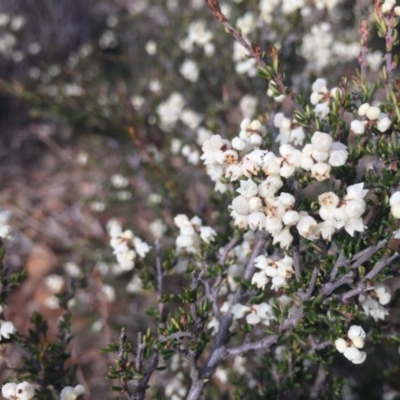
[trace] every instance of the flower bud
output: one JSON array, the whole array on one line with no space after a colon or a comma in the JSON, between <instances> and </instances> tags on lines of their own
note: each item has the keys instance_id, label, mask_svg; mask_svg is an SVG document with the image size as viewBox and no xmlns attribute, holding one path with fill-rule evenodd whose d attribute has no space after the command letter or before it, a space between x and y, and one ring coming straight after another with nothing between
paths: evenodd
<instances>
[{"instance_id":1,"label":"flower bud","mask_svg":"<svg viewBox=\"0 0 400 400\"><path fill-rule=\"evenodd\" d=\"M375 106L370 106L372 107L369 107L366 113L366 117L370 120L376 120L378 119L380 114L380 110L379 108Z\"/></svg>"},{"instance_id":2,"label":"flower bud","mask_svg":"<svg viewBox=\"0 0 400 400\"><path fill-rule=\"evenodd\" d=\"M337 350L341 353L343 353L346 348L347 348L347 344L345 340L343 338L339 338L335 340L335 346Z\"/></svg>"}]
</instances>

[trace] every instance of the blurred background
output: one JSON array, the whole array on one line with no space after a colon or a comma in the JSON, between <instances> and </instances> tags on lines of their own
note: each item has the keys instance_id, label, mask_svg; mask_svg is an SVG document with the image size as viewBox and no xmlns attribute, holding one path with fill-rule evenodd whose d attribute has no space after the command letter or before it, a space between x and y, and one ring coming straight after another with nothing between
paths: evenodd
<instances>
[{"instance_id":1,"label":"blurred background","mask_svg":"<svg viewBox=\"0 0 400 400\"><path fill-rule=\"evenodd\" d=\"M202 142L215 132L225 137L236 135L243 117L257 117L276 135L272 120L278 110L291 116L290 102L276 103L267 95L268 83L257 78L255 66L213 18L203 0L1 0L0 6L0 207L11 211L16 240L8 244L6 264L15 271L26 266L28 276L21 288L13 294L5 315L16 324L18 332L28 332L30 314L40 311L49 322L49 337L57 336L57 319L64 313L58 295L67 289L76 296L67 305L73 312L72 332L76 336L71 345L71 363L77 366L77 379L91 390L87 398L103 398L109 383L104 378L113 359L99 353L99 348L116 339L123 325L133 343L138 331L147 329L149 321L143 311L155 298L130 271L118 271L108 241L106 223L114 217L151 245L161 228L163 249L174 245L173 217L180 212L198 216L221 231L228 230L227 216L220 213L229 203L224 194L213 195L200 160ZM255 41L268 51L270 44L278 46L287 81L307 98L316 77L326 77L331 84L355 69L360 48L358 26L363 18L372 19L372 2L364 0L348 1L304 1L300 7L282 10L280 2L269 8L268 1L236 1L220 1L223 11L248 39ZM0 373L17 364L21 354L13 349L0 362ZM369 59L372 77L381 65L381 53L371 51ZM371 46L378 48L381 43L373 36Z\"/></svg>"}]
</instances>

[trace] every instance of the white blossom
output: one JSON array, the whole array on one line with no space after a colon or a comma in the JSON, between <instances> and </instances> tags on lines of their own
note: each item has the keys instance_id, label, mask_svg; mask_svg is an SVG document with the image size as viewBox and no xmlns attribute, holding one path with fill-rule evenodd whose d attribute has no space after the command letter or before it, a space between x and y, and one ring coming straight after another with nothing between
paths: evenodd
<instances>
[{"instance_id":1,"label":"white blossom","mask_svg":"<svg viewBox=\"0 0 400 400\"><path fill-rule=\"evenodd\" d=\"M323 162L318 162L312 166L311 169L311 176L314 178L318 181L322 181L329 178L330 177L330 173L331 167L330 165Z\"/></svg>"},{"instance_id":2,"label":"white blossom","mask_svg":"<svg viewBox=\"0 0 400 400\"><path fill-rule=\"evenodd\" d=\"M317 240L319 237L320 233L320 229L318 224L312 216L302 214L301 216L300 214L300 219L296 226L297 229L300 235L310 240Z\"/></svg>"},{"instance_id":3,"label":"white blossom","mask_svg":"<svg viewBox=\"0 0 400 400\"><path fill-rule=\"evenodd\" d=\"M74 400L78 398L81 395L85 393L85 387L82 385L78 385L74 387L68 386L64 388L63 388L60 394L60 400Z\"/></svg>"},{"instance_id":4,"label":"white blossom","mask_svg":"<svg viewBox=\"0 0 400 400\"><path fill-rule=\"evenodd\" d=\"M364 134L365 130L365 123L362 121L357 120L353 120L350 125L350 129L357 135L361 135Z\"/></svg>"},{"instance_id":5,"label":"white blossom","mask_svg":"<svg viewBox=\"0 0 400 400\"><path fill-rule=\"evenodd\" d=\"M0 320L0 340L1 342L3 338L5 339L9 339L11 334L12 336L15 332L16 334L16 329L14 325L11 321L6 321Z\"/></svg>"},{"instance_id":6,"label":"white blossom","mask_svg":"<svg viewBox=\"0 0 400 400\"><path fill-rule=\"evenodd\" d=\"M6 399L11 400L29 400L33 398L35 394L35 390L30 383L24 381L24 382L18 384L14 383L9 383L5 384L2 388L2 394Z\"/></svg>"}]
</instances>

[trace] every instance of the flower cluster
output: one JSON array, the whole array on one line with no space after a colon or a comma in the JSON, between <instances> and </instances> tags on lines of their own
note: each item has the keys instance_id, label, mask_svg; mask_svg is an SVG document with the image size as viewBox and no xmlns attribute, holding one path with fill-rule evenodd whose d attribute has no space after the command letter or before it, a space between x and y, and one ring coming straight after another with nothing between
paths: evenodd
<instances>
[{"instance_id":1,"label":"flower cluster","mask_svg":"<svg viewBox=\"0 0 400 400\"><path fill-rule=\"evenodd\" d=\"M362 308L366 315L371 315L376 322L379 319L384 320L386 315L388 315L388 312L383 306L388 304L391 299L391 293L390 288L386 285L380 282L375 283L375 287L373 292L364 293L359 296L359 301Z\"/></svg>"},{"instance_id":2,"label":"flower cluster","mask_svg":"<svg viewBox=\"0 0 400 400\"><path fill-rule=\"evenodd\" d=\"M178 237L176 239L176 247L178 253L183 252L195 254L200 250L200 243L202 239L205 243L209 243L215 239L216 233L214 229L208 226L204 226L200 218L196 216L190 219L184 214L178 214L174 219L174 223L180 230Z\"/></svg>"},{"instance_id":3,"label":"flower cluster","mask_svg":"<svg viewBox=\"0 0 400 400\"><path fill-rule=\"evenodd\" d=\"M110 245L113 249L113 252L116 257L119 267L125 271L134 269L135 261L138 257L143 259L150 250L150 246L139 238L140 237L135 236L131 230L127 230L123 231L120 223L116 220L113 219L108 222L107 227L110 238Z\"/></svg>"},{"instance_id":4,"label":"flower cluster","mask_svg":"<svg viewBox=\"0 0 400 400\"><path fill-rule=\"evenodd\" d=\"M275 317L272 312L272 308L269 304L264 302L264 303L247 306L238 303L231 307L230 312L232 313L235 320L243 318L246 314L246 322L251 325L255 325L261 323L268 326L271 322L275 320Z\"/></svg>"},{"instance_id":5,"label":"flower cluster","mask_svg":"<svg viewBox=\"0 0 400 400\"><path fill-rule=\"evenodd\" d=\"M352 325L349 329L347 334L349 341L342 338L338 338L335 342L336 349L346 357L347 359L355 364L360 364L365 361L366 357L366 353L364 351L360 351L364 346L365 341L364 340L366 335L364 331L361 326Z\"/></svg>"},{"instance_id":6,"label":"flower cluster","mask_svg":"<svg viewBox=\"0 0 400 400\"><path fill-rule=\"evenodd\" d=\"M5 384L2 388L2 394L6 399L11 400L29 400L33 398L35 394L35 390L30 383L23 381L25 382L19 383L9 383Z\"/></svg>"},{"instance_id":7,"label":"flower cluster","mask_svg":"<svg viewBox=\"0 0 400 400\"><path fill-rule=\"evenodd\" d=\"M255 260L255 265L260 271L254 274L251 282L259 288L264 289L270 278L272 279L272 285L271 289L277 290L286 285L287 281L292 275L294 273L293 266L293 257L286 256L279 260L274 260L263 255L259 255Z\"/></svg>"},{"instance_id":8,"label":"flower cluster","mask_svg":"<svg viewBox=\"0 0 400 400\"><path fill-rule=\"evenodd\" d=\"M186 103L182 95L175 92L170 95L168 99L158 105L157 109L157 113L160 119L160 125L162 129L168 132L173 129L179 120Z\"/></svg>"},{"instance_id":9,"label":"flower cluster","mask_svg":"<svg viewBox=\"0 0 400 400\"><path fill-rule=\"evenodd\" d=\"M194 47L197 46L203 48L205 54L210 57L210 56L214 55L215 50L215 46L212 42L213 37L213 33L207 29L206 21L202 20L197 20L192 22L189 26L187 30L187 35L184 39L180 41L180 46L185 52L190 53L194 52Z\"/></svg>"},{"instance_id":10,"label":"flower cluster","mask_svg":"<svg viewBox=\"0 0 400 400\"><path fill-rule=\"evenodd\" d=\"M286 118L282 112L278 112L274 117L273 122L275 127L279 129L279 133L275 140L281 144L293 143L295 145L302 145L305 138L305 133L303 127L297 125L296 121Z\"/></svg>"},{"instance_id":11,"label":"flower cluster","mask_svg":"<svg viewBox=\"0 0 400 400\"><path fill-rule=\"evenodd\" d=\"M194 60L190 59L186 59L183 63L180 68L180 72L184 78L193 83L197 81L199 77L199 69L196 62Z\"/></svg>"},{"instance_id":12,"label":"flower cluster","mask_svg":"<svg viewBox=\"0 0 400 400\"><path fill-rule=\"evenodd\" d=\"M244 176L249 178L258 174L261 169L270 179L290 178L298 167L306 171L311 171L311 176L320 181L329 178L331 167L338 167L345 164L348 156L347 147L339 142L334 142L329 134L317 131L312 136L311 143L306 145L301 151L288 144L282 144L279 148L280 157L276 156L273 152L259 149L265 131L259 122L246 119L242 122L239 136L233 138L232 142L222 139L220 135L214 135L203 143L202 149L203 153L201 157L207 167L207 171L213 181L217 182L223 177L235 181ZM274 123L278 126L285 124L285 129L289 128L282 114ZM298 131L296 140L302 140L302 133ZM293 132L290 131L288 140ZM280 188L278 187L272 195Z\"/></svg>"},{"instance_id":13,"label":"flower cluster","mask_svg":"<svg viewBox=\"0 0 400 400\"><path fill-rule=\"evenodd\" d=\"M391 126L391 121L385 113L382 113L378 106L372 106L368 103L363 103L358 109L358 116L365 118L362 120L352 120L350 127L355 135L361 135L365 133L366 128L370 128L375 127L379 132L384 132Z\"/></svg>"},{"instance_id":14,"label":"flower cluster","mask_svg":"<svg viewBox=\"0 0 400 400\"><path fill-rule=\"evenodd\" d=\"M314 111L317 116L321 119L326 118L330 111L329 105L331 97L340 94L340 89L336 87L331 89L332 90L328 91L326 79L320 78L313 83L312 88L312 92L310 98L310 102L315 106Z\"/></svg>"},{"instance_id":15,"label":"flower cluster","mask_svg":"<svg viewBox=\"0 0 400 400\"><path fill-rule=\"evenodd\" d=\"M321 233L324 239L331 240L331 236L336 231L334 230L344 228L350 236L354 236L354 231L363 232L365 228L362 217L361 217L366 208L366 204L364 198L368 191L369 190L363 189L364 184L362 183L352 185L347 188L347 194L341 202L339 198L334 192L328 192L321 194L318 198L319 203L321 206L319 213L324 222L320 224Z\"/></svg>"},{"instance_id":16,"label":"flower cluster","mask_svg":"<svg viewBox=\"0 0 400 400\"><path fill-rule=\"evenodd\" d=\"M80 384L74 387L68 386L64 388L61 392L60 396L60 400L74 400L78 398L81 395L85 393L85 387Z\"/></svg>"},{"instance_id":17,"label":"flower cluster","mask_svg":"<svg viewBox=\"0 0 400 400\"><path fill-rule=\"evenodd\" d=\"M396 1L394 0L384 0L384 1L381 7L381 10L383 14L390 14L392 11L393 10L396 16L400 16L400 7L398 6L396 6Z\"/></svg>"},{"instance_id":18,"label":"flower cluster","mask_svg":"<svg viewBox=\"0 0 400 400\"><path fill-rule=\"evenodd\" d=\"M397 191L391 195L389 203L391 207L391 212L394 218L396 219L400 219L400 191Z\"/></svg>"}]
</instances>

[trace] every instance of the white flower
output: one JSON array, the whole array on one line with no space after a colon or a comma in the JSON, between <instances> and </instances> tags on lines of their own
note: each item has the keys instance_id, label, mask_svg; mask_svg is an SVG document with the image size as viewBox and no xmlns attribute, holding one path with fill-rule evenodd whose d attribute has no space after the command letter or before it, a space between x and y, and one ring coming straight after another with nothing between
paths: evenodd
<instances>
[{"instance_id":1,"label":"white flower","mask_svg":"<svg viewBox=\"0 0 400 400\"><path fill-rule=\"evenodd\" d=\"M322 181L329 178L330 177L330 173L331 167L330 165L323 162L318 162L312 166L311 169L311 176L314 178L318 181Z\"/></svg>"},{"instance_id":2,"label":"white flower","mask_svg":"<svg viewBox=\"0 0 400 400\"><path fill-rule=\"evenodd\" d=\"M380 132L384 132L389 128L391 124L391 120L384 114L381 114L378 122L376 127Z\"/></svg>"},{"instance_id":3,"label":"white flower","mask_svg":"<svg viewBox=\"0 0 400 400\"><path fill-rule=\"evenodd\" d=\"M282 220L285 225L296 225L298 222L300 218L300 214L297 212L293 210L289 210L283 215Z\"/></svg>"},{"instance_id":4,"label":"white flower","mask_svg":"<svg viewBox=\"0 0 400 400\"><path fill-rule=\"evenodd\" d=\"M368 108L365 115L370 120L376 120L379 118L380 114L381 113L379 108L375 106L372 106Z\"/></svg>"},{"instance_id":5,"label":"white flower","mask_svg":"<svg viewBox=\"0 0 400 400\"><path fill-rule=\"evenodd\" d=\"M249 214L247 219L248 225L251 230L261 229L265 228L266 218L264 213L257 211L259 212L254 212Z\"/></svg>"},{"instance_id":6,"label":"white flower","mask_svg":"<svg viewBox=\"0 0 400 400\"><path fill-rule=\"evenodd\" d=\"M0 320L0 342L3 338L5 339L9 339L12 334L16 333L16 329L14 325L11 321L6 321Z\"/></svg>"},{"instance_id":7,"label":"white flower","mask_svg":"<svg viewBox=\"0 0 400 400\"><path fill-rule=\"evenodd\" d=\"M112 185L116 188L124 188L128 186L129 182L127 178L119 174L115 174L111 176L111 181Z\"/></svg>"},{"instance_id":8,"label":"white flower","mask_svg":"<svg viewBox=\"0 0 400 400\"><path fill-rule=\"evenodd\" d=\"M18 384L14 383L9 383L5 384L2 388L2 394L6 399L11 400L29 400L33 398L35 394L35 391L33 387L30 383L24 381L24 382Z\"/></svg>"},{"instance_id":9,"label":"white flower","mask_svg":"<svg viewBox=\"0 0 400 400\"><path fill-rule=\"evenodd\" d=\"M60 395L60 400L74 400L81 395L85 393L85 387L82 385L78 385L74 387L74 388L70 386L65 387L61 392Z\"/></svg>"},{"instance_id":10,"label":"white flower","mask_svg":"<svg viewBox=\"0 0 400 400\"><path fill-rule=\"evenodd\" d=\"M375 321L380 320L378 319L384 320L386 315L388 315L388 312L378 301L367 294L362 294L359 296L359 300L361 307L362 305L363 310L366 315L371 315L372 317Z\"/></svg>"},{"instance_id":11,"label":"white flower","mask_svg":"<svg viewBox=\"0 0 400 400\"><path fill-rule=\"evenodd\" d=\"M249 202L247 198L242 195L238 195L240 196L235 197L232 202L232 210L239 215L246 216L248 215L249 211Z\"/></svg>"},{"instance_id":12,"label":"white flower","mask_svg":"<svg viewBox=\"0 0 400 400\"><path fill-rule=\"evenodd\" d=\"M389 203L391 207L391 212L394 218L396 219L400 219L400 191L393 193L389 201Z\"/></svg>"},{"instance_id":13,"label":"white flower","mask_svg":"<svg viewBox=\"0 0 400 400\"><path fill-rule=\"evenodd\" d=\"M262 201L260 197L255 196L251 198L250 198L248 202L249 202L249 211L252 212L256 212L260 210L262 206Z\"/></svg>"},{"instance_id":14,"label":"white flower","mask_svg":"<svg viewBox=\"0 0 400 400\"><path fill-rule=\"evenodd\" d=\"M312 91L315 92L320 93L324 93L328 92L326 79L322 78L317 78L312 85Z\"/></svg>"},{"instance_id":15,"label":"white flower","mask_svg":"<svg viewBox=\"0 0 400 400\"><path fill-rule=\"evenodd\" d=\"M230 313L232 313L234 319L239 319L243 317L245 313L249 310L249 307L243 305L239 303L237 303L229 309Z\"/></svg>"},{"instance_id":16,"label":"white flower","mask_svg":"<svg viewBox=\"0 0 400 400\"><path fill-rule=\"evenodd\" d=\"M268 176L266 180L261 183L258 187L258 193L260 197L264 198L264 199L273 197L278 190L283 186L283 181L279 178L281 177L274 175L270 175L272 176Z\"/></svg>"},{"instance_id":17,"label":"white flower","mask_svg":"<svg viewBox=\"0 0 400 400\"><path fill-rule=\"evenodd\" d=\"M345 196L345 200L357 199L363 199L367 193L368 191L367 189L363 189L364 185L363 181L362 183L355 184L347 187L347 195Z\"/></svg>"},{"instance_id":18,"label":"white flower","mask_svg":"<svg viewBox=\"0 0 400 400\"><path fill-rule=\"evenodd\" d=\"M202 226L198 229L200 229L200 237L204 242L209 243L214 240L217 234L215 230L212 228L208 226Z\"/></svg>"},{"instance_id":19,"label":"white flower","mask_svg":"<svg viewBox=\"0 0 400 400\"><path fill-rule=\"evenodd\" d=\"M343 353L346 348L347 348L347 344L345 340L343 338L339 338L335 340L335 346L337 350L341 353Z\"/></svg>"},{"instance_id":20,"label":"white flower","mask_svg":"<svg viewBox=\"0 0 400 400\"><path fill-rule=\"evenodd\" d=\"M355 364L359 364L365 361L366 357L366 353L357 349L356 347L348 347L344 350L343 354L347 359Z\"/></svg>"},{"instance_id":21,"label":"white flower","mask_svg":"<svg viewBox=\"0 0 400 400\"><path fill-rule=\"evenodd\" d=\"M375 283L375 291L378 297L380 305L385 305L389 303L391 299L391 292L389 287L383 283L382 282L379 282Z\"/></svg>"},{"instance_id":22,"label":"white flower","mask_svg":"<svg viewBox=\"0 0 400 400\"><path fill-rule=\"evenodd\" d=\"M245 149L246 147L246 142L237 136L233 138L231 142L232 146L232 148L237 149L235 150L241 151Z\"/></svg>"},{"instance_id":23,"label":"white flower","mask_svg":"<svg viewBox=\"0 0 400 400\"><path fill-rule=\"evenodd\" d=\"M8 211L2 210L0 212L0 238L3 239L12 239L13 235L13 231L10 225L8 225L8 222L12 214Z\"/></svg>"},{"instance_id":24,"label":"white flower","mask_svg":"<svg viewBox=\"0 0 400 400\"><path fill-rule=\"evenodd\" d=\"M314 149L321 152L329 152L331 146L333 142L333 141L332 137L328 134L323 132L316 131L313 135L311 141L313 148Z\"/></svg>"},{"instance_id":25,"label":"white flower","mask_svg":"<svg viewBox=\"0 0 400 400\"><path fill-rule=\"evenodd\" d=\"M269 280L265 273L262 271L261 271L254 273L254 274L252 278L251 283L259 288L264 289L266 284L270 281Z\"/></svg>"},{"instance_id":26,"label":"white flower","mask_svg":"<svg viewBox=\"0 0 400 400\"><path fill-rule=\"evenodd\" d=\"M227 166L225 173L225 177L230 179L231 181L235 181L239 179L239 178L243 176L243 172L240 164L232 164Z\"/></svg>"},{"instance_id":27,"label":"white flower","mask_svg":"<svg viewBox=\"0 0 400 400\"><path fill-rule=\"evenodd\" d=\"M265 270L268 266L272 265L273 261L265 256L266 255L261 255L255 258L255 266L258 268Z\"/></svg>"},{"instance_id":28,"label":"white flower","mask_svg":"<svg viewBox=\"0 0 400 400\"><path fill-rule=\"evenodd\" d=\"M241 194L243 196L248 199L257 195L258 193L258 189L257 184L250 179L246 180L248 181L242 180L240 182L240 188L237 189L237 192Z\"/></svg>"},{"instance_id":29,"label":"white flower","mask_svg":"<svg viewBox=\"0 0 400 400\"><path fill-rule=\"evenodd\" d=\"M350 129L357 135L361 135L364 134L365 130L365 122L357 120L353 120L350 125Z\"/></svg>"},{"instance_id":30,"label":"white flower","mask_svg":"<svg viewBox=\"0 0 400 400\"><path fill-rule=\"evenodd\" d=\"M252 306L252 308L256 310L257 315L261 318L261 322L265 325L269 325L271 320L275 320L275 318L272 312L272 307L267 303L260 303L262 304L257 304Z\"/></svg>"},{"instance_id":31,"label":"white flower","mask_svg":"<svg viewBox=\"0 0 400 400\"><path fill-rule=\"evenodd\" d=\"M295 168L300 167L302 159L302 153L298 150L288 144L284 144L279 147L280 153L283 159L283 161L280 172L280 175L287 178L294 174Z\"/></svg>"},{"instance_id":32,"label":"white flower","mask_svg":"<svg viewBox=\"0 0 400 400\"><path fill-rule=\"evenodd\" d=\"M332 210L336 208L338 206L339 202L339 197L333 192L326 192L318 196L318 200L320 205L324 208L328 210Z\"/></svg>"},{"instance_id":33,"label":"white flower","mask_svg":"<svg viewBox=\"0 0 400 400\"><path fill-rule=\"evenodd\" d=\"M365 343L364 339L360 336L357 336L352 339L352 341L353 345L357 348L359 349L363 348Z\"/></svg>"},{"instance_id":34,"label":"white flower","mask_svg":"<svg viewBox=\"0 0 400 400\"><path fill-rule=\"evenodd\" d=\"M369 103L365 103L361 105L358 109L358 115L361 116L365 116L367 112L370 107L370 104Z\"/></svg>"},{"instance_id":35,"label":"white flower","mask_svg":"<svg viewBox=\"0 0 400 400\"><path fill-rule=\"evenodd\" d=\"M241 100L240 101L240 108L242 113L244 117L252 118L255 113L258 101L257 98L251 95L247 94L248 95L243 96Z\"/></svg>"},{"instance_id":36,"label":"white flower","mask_svg":"<svg viewBox=\"0 0 400 400\"><path fill-rule=\"evenodd\" d=\"M343 144L339 142L334 142L332 145L330 150L328 163L333 167L337 167L341 166L345 164L348 156L347 148L348 147Z\"/></svg>"},{"instance_id":37,"label":"white flower","mask_svg":"<svg viewBox=\"0 0 400 400\"><path fill-rule=\"evenodd\" d=\"M263 160L262 171L267 175L279 175L280 173L280 169L281 159L275 156L274 152L269 152L264 156Z\"/></svg>"},{"instance_id":38,"label":"white flower","mask_svg":"<svg viewBox=\"0 0 400 400\"><path fill-rule=\"evenodd\" d=\"M295 198L292 194L284 192L282 192L277 198L278 201L283 204L285 208L290 208L294 206L295 202Z\"/></svg>"},{"instance_id":39,"label":"white flower","mask_svg":"<svg viewBox=\"0 0 400 400\"><path fill-rule=\"evenodd\" d=\"M330 241L332 240L332 236L335 231L335 229L331 222L332 221L325 221L321 223L320 222L319 226L323 239Z\"/></svg>"},{"instance_id":40,"label":"white flower","mask_svg":"<svg viewBox=\"0 0 400 400\"><path fill-rule=\"evenodd\" d=\"M197 65L196 62L190 59L186 59L182 65L181 64L180 72L184 78L191 82L195 82L198 80L199 76L199 70Z\"/></svg>"},{"instance_id":41,"label":"white flower","mask_svg":"<svg viewBox=\"0 0 400 400\"><path fill-rule=\"evenodd\" d=\"M392 208L394 206L400 204L400 191L393 193L390 198L389 203Z\"/></svg>"},{"instance_id":42,"label":"white flower","mask_svg":"<svg viewBox=\"0 0 400 400\"><path fill-rule=\"evenodd\" d=\"M271 217L268 216L265 221L265 228L267 232L274 236L275 235L279 233L283 228L283 224L281 218Z\"/></svg>"},{"instance_id":43,"label":"white flower","mask_svg":"<svg viewBox=\"0 0 400 400\"><path fill-rule=\"evenodd\" d=\"M270 202L267 206L267 213L268 217L273 218L277 218L281 219L283 216L286 210L285 209L285 205L277 199L275 200Z\"/></svg>"},{"instance_id":44,"label":"white flower","mask_svg":"<svg viewBox=\"0 0 400 400\"><path fill-rule=\"evenodd\" d=\"M326 118L329 114L330 110L329 106L329 102L325 102L317 104L314 110L315 113L318 118L322 119Z\"/></svg>"},{"instance_id":45,"label":"white flower","mask_svg":"<svg viewBox=\"0 0 400 400\"><path fill-rule=\"evenodd\" d=\"M349 338L351 340L356 337L362 337L364 340L366 336L366 334L362 327L361 326L353 325L349 328L347 335Z\"/></svg>"},{"instance_id":46,"label":"white flower","mask_svg":"<svg viewBox=\"0 0 400 400\"><path fill-rule=\"evenodd\" d=\"M274 235L273 244L279 244L282 249L288 249L289 247L292 243L294 238L293 237L290 232L289 227L286 227Z\"/></svg>"},{"instance_id":47,"label":"white flower","mask_svg":"<svg viewBox=\"0 0 400 400\"><path fill-rule=\"evenodd\" d=\"M299 222L297 223L296 227L300 235L310 240L317 240L319 237L320 233L320 229L318 224L315 220L315 219L310 216L306 215L301 215L300 218Z\"/></svg>"}]
</instances>

